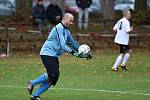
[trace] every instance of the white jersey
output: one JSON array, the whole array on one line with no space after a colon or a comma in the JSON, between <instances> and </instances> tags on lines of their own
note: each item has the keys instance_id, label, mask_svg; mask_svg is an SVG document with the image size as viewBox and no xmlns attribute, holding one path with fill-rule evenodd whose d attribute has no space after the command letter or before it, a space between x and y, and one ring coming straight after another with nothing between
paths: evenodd
<instances>
[{"instance_id":1,"label":"white jersey","mask_svg":"<svg viewBox=\"0 0 150 100\"><path fill-rule=\"evenodd\" d=\"M117 31L114 42L119 44L128 45L129 41L129 33L127 33L131 30L130 26L130 22L125 18L120 19L118 22L117 22L113 28L113 29L117 30Z\"/></svg>"}]
</instances>

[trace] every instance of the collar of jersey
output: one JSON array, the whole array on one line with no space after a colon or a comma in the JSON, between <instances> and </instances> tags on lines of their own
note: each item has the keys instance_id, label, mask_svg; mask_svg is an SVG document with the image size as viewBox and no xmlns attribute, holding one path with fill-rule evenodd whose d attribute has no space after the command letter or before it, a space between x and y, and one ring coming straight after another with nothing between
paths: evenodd
<instances>
[{"instance_id":1,"label":"collar of jersey","mask_svg":"<svg viewBox=\"0 0 150 100\"><path fill-rule=\"evenodd\" d=\"M62 26L66 29L68 29L68 27L66 27L61 21Z\"/></svg>"}]
</instances>

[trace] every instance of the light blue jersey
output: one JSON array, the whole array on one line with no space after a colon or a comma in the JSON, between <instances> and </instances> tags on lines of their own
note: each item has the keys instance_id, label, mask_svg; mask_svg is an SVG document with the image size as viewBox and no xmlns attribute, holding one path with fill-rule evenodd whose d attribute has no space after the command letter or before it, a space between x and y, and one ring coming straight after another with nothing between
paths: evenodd
<instances>
[{"instance_id":1,"label":"light blue jersey","mask_svg":"<svg viewBox=\"0 0 150 100\"><path fill-rule=\"evenodd\" d=\"M61 23L58 24L54 27L53 28L49 34L49 35L42 48L41 47L40 55L46 55L51 56L58 57L64 52L72 53L70 52L73 50L77 50L79 47L79 45L76 40L75 41L71 34L68 28L67 28Z\"/></svg>"}]
</instances>

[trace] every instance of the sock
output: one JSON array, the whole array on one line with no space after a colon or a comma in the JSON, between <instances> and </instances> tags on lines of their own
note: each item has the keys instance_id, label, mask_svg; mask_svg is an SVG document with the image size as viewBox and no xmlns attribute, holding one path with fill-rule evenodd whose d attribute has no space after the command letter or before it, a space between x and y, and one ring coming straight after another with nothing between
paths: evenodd
<instances>
[{"instance_id":1,"label":"sock","mask_svg":"<svg viewBox=\"0 0 150 100\"><path fill-rule=\"evenodd\" d=\"M120 54L117 58L115 63L113 67L115 68L119 68L118 67L122 60L123 56L123 54Z\"/></svg>"},{"instance_id":2,"label":"sock","mask_svg":"<svg viewBox=\"0 0 150 100\"><path fill-rule=\"evenodd\" d=\"M41 84L39 88L35 91L35 94L34 92L32 96L39 96L44 93L44 92L48 90L48 89L51 85L47 82L45 82Z\"/></svg>"},{"instance_id":3,"label":"sock","mask_svg":"<svg viewBox=\"0 0 150 100\"><path fill-rule=\"evenodd\" d=\"M130 56L130 54L128 53L126 53L123 59L123 60L122 64L125 65L128 60Z\"/></svg>"},{"instance_id":4,"label":"sock","mask_svg":"<svg viewBox=\"0 0 150 100\"><path fill-rule=\"evenodd\" d=\"M34 86L38 84L42 83L48 80L48 76L47 73L45 73L43 74L37 78L31 81L31 84Z\"/></svg>"}]
</instances>

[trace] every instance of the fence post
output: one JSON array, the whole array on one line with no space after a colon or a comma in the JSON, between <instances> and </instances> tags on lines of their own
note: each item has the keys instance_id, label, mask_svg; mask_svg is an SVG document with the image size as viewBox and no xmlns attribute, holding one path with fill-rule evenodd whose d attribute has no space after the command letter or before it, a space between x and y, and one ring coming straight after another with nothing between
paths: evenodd
<instances>
[{"instance_id":1,"label":"fence post","mask_svg":"<svg viewBox=\"0 0 150 100\"><path fill-rule=\"evenodd\" d=\"M6 26L6 56L8 57L9 56L10 46L9 39L8 26Z\"/></svg>"}]
</instances>

